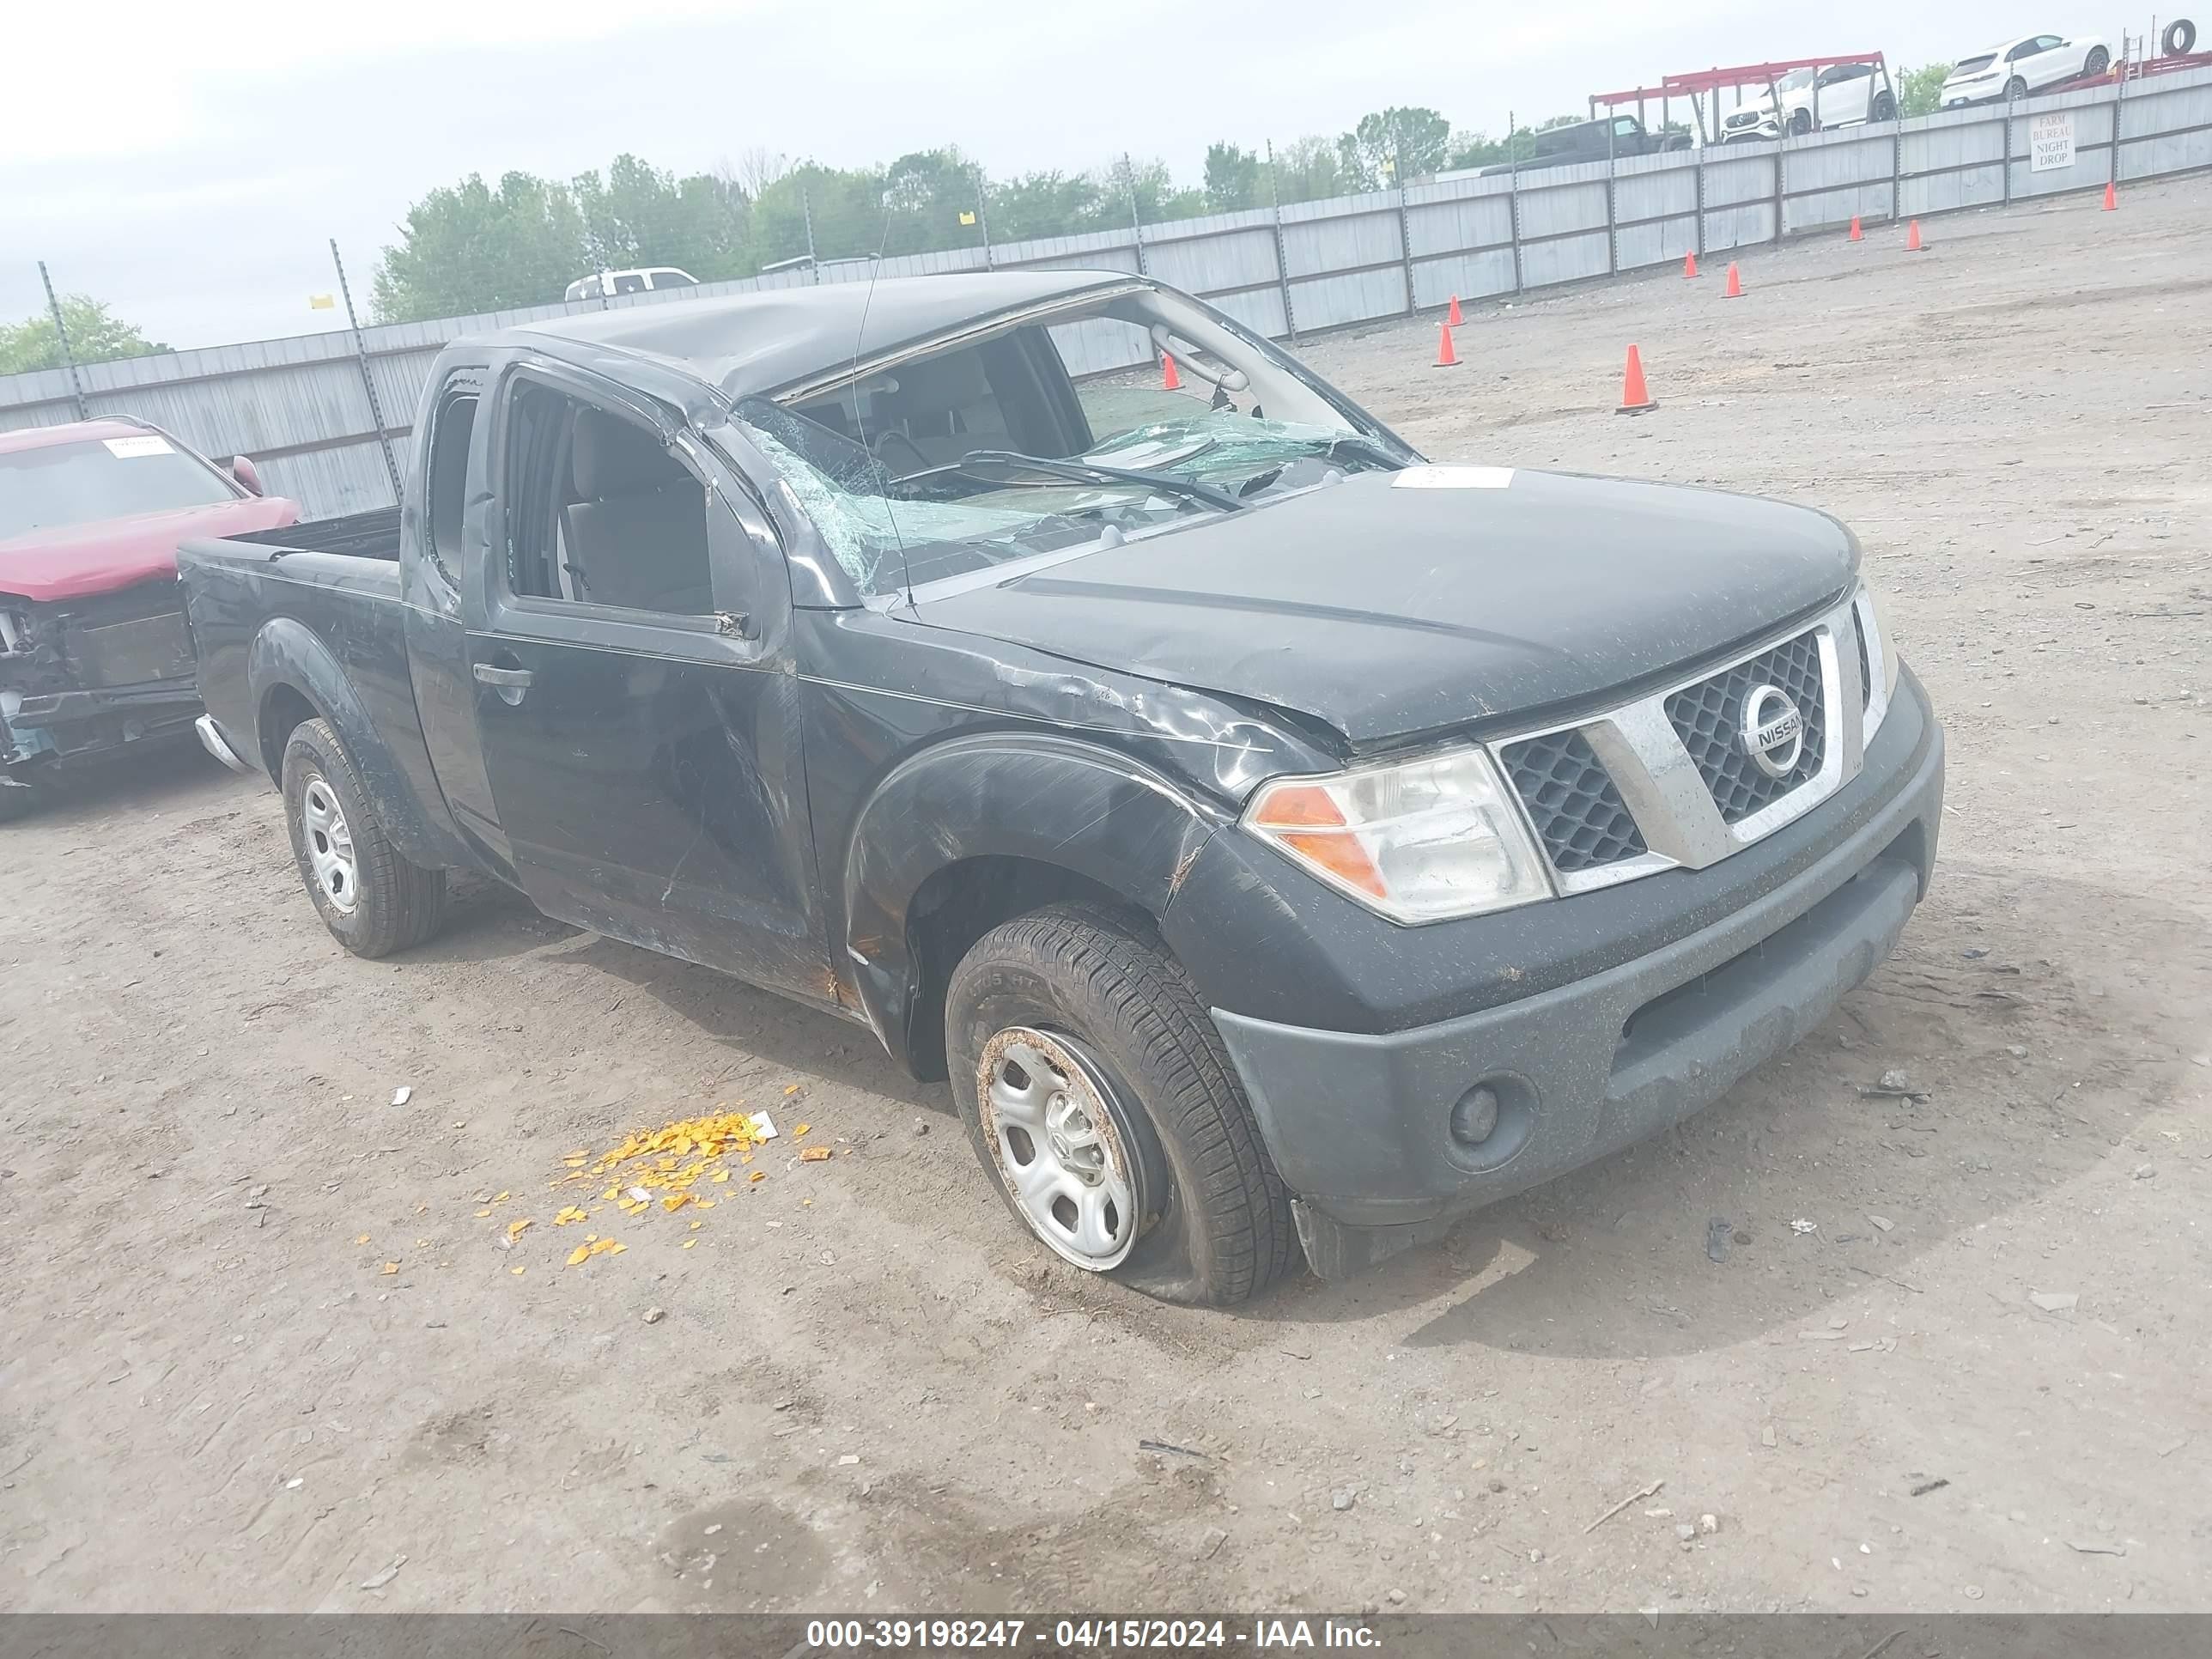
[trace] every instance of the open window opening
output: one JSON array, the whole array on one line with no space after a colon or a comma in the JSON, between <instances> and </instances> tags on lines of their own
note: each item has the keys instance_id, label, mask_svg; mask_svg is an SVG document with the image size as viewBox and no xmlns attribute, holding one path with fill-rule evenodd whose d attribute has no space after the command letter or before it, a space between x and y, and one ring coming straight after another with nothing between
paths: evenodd
<instances>
[{"instance_id":1,"label":"open window opening","mask_svg":"<svg viewBox=\"0 0 2212 1659\"><path fill-rule=\"evenodd\" d=\"M715 611L708 544L705 484L662 443L659 434L639 422L543 385L525 380L516 387L508 434L508 579L518 596L684 616L711 616Z\"/></svg>"}]
</instances>

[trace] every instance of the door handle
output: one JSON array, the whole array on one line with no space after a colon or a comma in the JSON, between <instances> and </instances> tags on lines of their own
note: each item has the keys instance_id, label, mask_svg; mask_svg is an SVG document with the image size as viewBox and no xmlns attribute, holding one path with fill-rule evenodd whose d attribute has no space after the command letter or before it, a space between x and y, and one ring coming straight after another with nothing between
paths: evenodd
<instances>
[{"instance_id":1,"label":"door handle","mask_svg":"<svg viewBox=\"0 0 2212 1659\"><path fill-rule=\"evenodd\" d=\"M520 668L503 668L481 662L473 665L473 676L479 683L500 688L526 689L534 682L532 671Z\"/></svg>"}]
</instances>

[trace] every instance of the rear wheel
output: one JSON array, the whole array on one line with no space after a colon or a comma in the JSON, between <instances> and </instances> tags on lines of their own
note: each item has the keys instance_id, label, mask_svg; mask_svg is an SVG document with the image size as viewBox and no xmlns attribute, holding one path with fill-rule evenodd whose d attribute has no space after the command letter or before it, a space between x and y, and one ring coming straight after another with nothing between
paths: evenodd
<instances>
[{"instance_id":1,"label":"rear wheel","mask_svg":"<svg viewBox=\"0 0 2212 1659\"><path fill-rule=\"evenodd\" d=\"M316 718L296 726L288 741L282 768L282 788L292 844L301 876L328 930L349 952L374 959L422 943L436 934L446 916L447 891L444 871L415 867L394 850L369 805L351 757L326 721Z\"/></svg>"},{"instance_id":2,"label":"rear wheel","mask_svg":"<svg viewBox=\"0 0 2212 1659\"><path fill-rule=\"evenodd\" d=\"M2083 74L2088 76L2095 76L2104 75L2111 64L2108 50L2100 46L2089 50L2084 63Z\"/></svg>"},{"instance_id":3,"label":"rear wheel","mask_svg":"<svg viewBox=\"0 0 2212 1659\"><path fill-rule=\"evenodd\" d=\"M1227 1306L1257 1294L1293 1264L1297 1248L1287 1196L1259 1138L1255 1121L1211 1018L1188 979L1146 923L1098 907L1067 904L1021 917L986 933L958 965L946 990L946 1052L956 1097L979 1158L1016 1217L1060 1259L1168 1301Z\"/></svg>"}]
</instances>

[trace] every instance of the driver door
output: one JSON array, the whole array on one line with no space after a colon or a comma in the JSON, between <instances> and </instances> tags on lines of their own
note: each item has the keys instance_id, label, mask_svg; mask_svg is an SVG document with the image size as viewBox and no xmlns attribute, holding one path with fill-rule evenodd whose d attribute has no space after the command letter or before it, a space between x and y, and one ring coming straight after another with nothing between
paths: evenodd
<instances>
[{"instance_id":1,"label":"driver door","mask_svg":"<svg viewBox=\"0 0 2212 1659\"><path fill-rule=\"evenodd\" d=\"M823 924L816 894L795 681L787 671L789 589L772 532L715 459L653 406L590 376L532 367L506 377L493 436L494 498L502 515L466 641L485 775L521 885L547 915L817 1002L831 1000Z\"/></svg>"}]
</instances>

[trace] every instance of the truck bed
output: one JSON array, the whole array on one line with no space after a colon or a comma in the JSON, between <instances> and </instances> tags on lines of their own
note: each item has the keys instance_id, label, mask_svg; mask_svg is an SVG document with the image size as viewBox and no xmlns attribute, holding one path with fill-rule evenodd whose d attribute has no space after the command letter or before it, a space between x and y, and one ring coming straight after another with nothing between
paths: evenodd
<instances>
[{"instance_id":1,"label":"truck bed","mask_svg":"<svg viewBox=\"0 0 2212 1659\"><path fill-rule=\"evenodd\" d=\"M397 563L399 551L400 509L395 506L228 538L229 542L268 546L289 551L321 552Z\"/></svg>"},{"instance_id":2,"label":"truck bed","mask_svg":"<svg viewBox=\"0 0 2212 1659\"><path fill-rule=\"evenodd\" d=\"M395 517L388 513L310 524L241 538L186 542L177 555L202 698L222 733L241 757L266 760L255 745L259 713L249 672L249 650L287 651L294 641L321 641L336 654L354 694L393 714L392 730L404 734L414 728ZM319 550L317 544L332 542L349 550ZM362 520L383 519L383 533Z\"/></svg>"}]
</instances>

